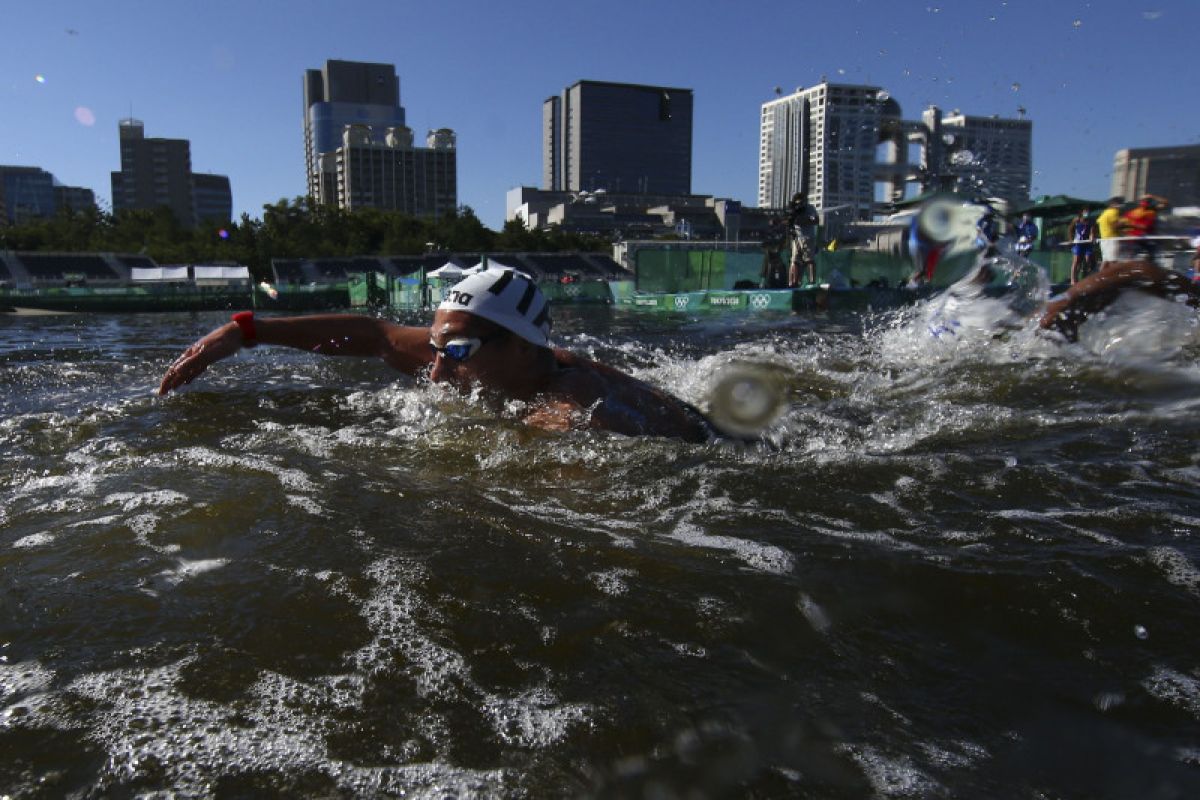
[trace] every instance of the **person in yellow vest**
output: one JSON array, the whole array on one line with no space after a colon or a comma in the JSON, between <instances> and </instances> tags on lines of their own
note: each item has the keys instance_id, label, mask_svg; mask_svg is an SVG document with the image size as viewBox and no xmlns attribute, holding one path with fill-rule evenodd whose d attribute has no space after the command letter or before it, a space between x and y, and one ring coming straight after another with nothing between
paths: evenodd
<instances>
[{"instance_id":1,"label":"person in yellow vest","mask_svg":"<svg viewBox=\"0 0 1200 800\"><path fill-rule=\"evenodd\" d=\"M1120 259L1120 239L1125 229L1125 223L1121 216L1122 197L1115 196L1110 198L1104 211L1097 217L1096 224L1099 232L1101 253L1101 269Z\"/></svg>"}]
</instances>

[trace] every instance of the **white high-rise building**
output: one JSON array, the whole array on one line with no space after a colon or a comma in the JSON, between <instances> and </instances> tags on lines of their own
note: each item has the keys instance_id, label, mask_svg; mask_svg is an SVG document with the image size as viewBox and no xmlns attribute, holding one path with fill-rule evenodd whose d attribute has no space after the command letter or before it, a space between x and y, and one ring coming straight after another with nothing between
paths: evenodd
<instances>
[{"instance_id":1,"label":"white high-rise building","mask_svg":"<svg viewBox=\"0 0 1200 800\"><path fill-rule=\"evenodd\" d=\"M823 217L834 210L845 219L869 218L874 204L874 184L877 176L876 149L888 118L898 115L898 108L879 87L846 85L823 82L814 86L763 104L761 113L758 203L760 207L785 207L796 193L802 193Z\"/></svg>"},{"instance_id":2,"label":"white high-rise building","mask_svg":"<svg viewBox=\"0 0 1200 800\"><path fill-rule=\"evenodd\" d=\"M923 112L923 121L929 130L936 131L935 140L943 151L941 171L954 177L959 192L987 197L999 197L1016 204L1029 200L1032 178L1032 122L1027 119L1007 119L996 116L970 116L956 110L940 117L940 126L936 121L939 113L935 106Z\"/></svg>"},{"instance_id":3,"label":"white high-rise building","mask_svg":"<svg viewBox=\"0 0 1200 800\"><path fill-rule=\"evenodd\" d=\"M902 121L900 105L879 87L822 83L763 104L761 112L758 201L759 207L784 208L795 194L801 192L827 223L832 215L843 221L869 219L878 207L903 198L907 183L919 183L922 191L940 189L1023 202L1028 199L1032 174L1032 121L967 115L957 111L945 116L934 106L925 111L920 121ZM920 163L909 163L909 145L920 147ZM887 184L877 193L879 183Z\"/></svg>"}]
</instances>

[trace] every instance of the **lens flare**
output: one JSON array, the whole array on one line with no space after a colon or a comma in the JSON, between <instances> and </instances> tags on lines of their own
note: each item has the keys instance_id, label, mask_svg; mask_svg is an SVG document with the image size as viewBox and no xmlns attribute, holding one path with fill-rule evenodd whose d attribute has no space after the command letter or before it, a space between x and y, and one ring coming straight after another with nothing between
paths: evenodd
<instances>
[{"instance_id":1,"label":"lens flare","mask_svg":"<svg viewBox=\"0 0 1200 800\"><path fill-rule=\"evenodd\" d=\"M226 240L228 239L230 235L228 230L222 228L217 231L217 234L221 239Z\"/></svg>"},{"instance_id":2,"label":"lens flare","mask_svg":"<svg viewBox=\"0 0 1200 800\"><path fill-rule=\"evenodd\" d=\"M34 78L35 81L40 84L44 84L46 81L45 77L41 74L37 74Z\"/></svg>"},{"instance_id":3,"label":"lens flare","mask_svg":"<svg viewBox=\"0 0 1200 800\"><path fill-rule=\"evenodd\" d=\"M91 127L95 125L96 119L94 113L88 108L84 106L78 106L74 112L74 116L78 123L86 127Z\"/></svg>"}]
</instances>

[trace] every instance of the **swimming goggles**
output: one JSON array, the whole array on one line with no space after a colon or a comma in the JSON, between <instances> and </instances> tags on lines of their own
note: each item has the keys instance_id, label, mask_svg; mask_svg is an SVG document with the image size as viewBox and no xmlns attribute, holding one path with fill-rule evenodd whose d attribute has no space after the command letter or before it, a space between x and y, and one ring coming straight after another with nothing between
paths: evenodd
<instances>
[{"instance_id":1,"label":"swimming goggles","mask_svg":"<svg viewBox=\"0 0 1200 800\"><path fill-rule=\"evenodd\" d=\"M481 349L483 345L502 337L504 333L498 333L482 338L473 337L467 338L456 338L449 341L442 347L438 347L431 338L429 345L435 355L439 354L448 359L459 362L467 361Z\"/></svg>"}]
</instances>

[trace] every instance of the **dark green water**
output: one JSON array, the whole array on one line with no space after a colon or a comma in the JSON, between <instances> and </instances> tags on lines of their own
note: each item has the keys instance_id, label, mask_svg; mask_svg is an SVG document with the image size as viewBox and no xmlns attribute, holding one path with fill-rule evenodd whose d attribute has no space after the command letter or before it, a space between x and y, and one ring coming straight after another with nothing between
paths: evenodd
<instances>
[{"instance_id":1,"label":"dark green water","mask_svg":"<svg viewBox=\"0 0 1200 800\"><path fill-rule=\"evenodd\" d=\"M174 355L224 315L0 317L0 797L457 796L1186 798L1200 796L1200 378L1192 329L1175 322L1145 350L1120 349L1138 318L1099 333L1089 348L1062 348L1026 334L930 337L921 310L882 316L658 318L604 310L559 313L559 343L603 358L700 404L715 368L732 359L764 360L790 370L792 407L759 448L741 450L593 434L537 433L454 395L400 378L381 365L260 347L221 364L180 394L161 400L151 390Z\"/></svg>"}]
</instances>

